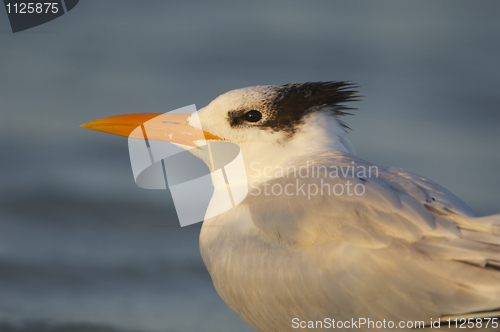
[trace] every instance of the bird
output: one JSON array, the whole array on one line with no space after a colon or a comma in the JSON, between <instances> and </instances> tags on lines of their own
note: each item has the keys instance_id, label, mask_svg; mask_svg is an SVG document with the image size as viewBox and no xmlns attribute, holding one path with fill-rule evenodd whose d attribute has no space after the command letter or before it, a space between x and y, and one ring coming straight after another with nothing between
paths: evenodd
<instances>
[{"instance_id":1,"label":"bird","mask_svg":"<svg viewBox=\"0 0 500 332\"><path fill-rule=\"evenodd\" d=\"M226 92L192 114L170 114L172 121L158 121L148 139L170 142L190 151L210 166L209 156L200 152L201 140L209 143L226 142L239 145L246 172L238 183L248 190L246 197L231 209L203 221L199 239L201 255L215 287L222 300L251 326L262 332L347 330L355 328L360 331L423 328L448 328L497 329L500 315L500 214L478 218L463 201L432 180L399 168L376 165L358 157L348 137L349 128L343 118L355 110L348 103L359 100L357 85L348 81L327 81L254 86ZM84 128L126 136L146 121L159 117L158 112L109 117L84 124ZM227 182L214 180L214 187L227 187ZM209 204L215 209L221 204L215 196Z\"/></svg>"}]
</instances>

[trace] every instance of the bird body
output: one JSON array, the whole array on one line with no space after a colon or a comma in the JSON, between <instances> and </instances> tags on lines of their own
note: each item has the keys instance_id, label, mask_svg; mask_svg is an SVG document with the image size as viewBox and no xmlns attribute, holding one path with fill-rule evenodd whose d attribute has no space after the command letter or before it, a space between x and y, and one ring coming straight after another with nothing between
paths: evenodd
<instances>
[{"instance_id":1,"label":"bird body","mask_svg":"<svg viewBox=\"0 0 500 332\"><path fill-rule=\"evenodd\" d=\"M499 239L480 226L471 222L472 213L454 196L433 182L396 168L379 168L379 178L367 180L365 195L313 195L308 200L307 195L250 196L234 209L204 222L200 236L200 246L203 258L218 292L224 301L249 323L260 331L290 331L294 317L306 321L323 321L326 317L344 321L362 318L378 321L424 321L426 325L442 316L492 310L499 307L500 272L486 267L490 262L500 260ZM350 168L353 158L357 164L363 161L343 152L331 152L313 156L318 165L343 165ZM333 185L347 181L362 182L358 178L338 179L307 178L307 184L324 182ZM277 183L283 188L290 183L295 186L295 177L270 180L270 187Z\"/></svg>"},{"instance_id":2,"label":"bird body","mask_svg":"<svg viewBox=\"0 0 500 332\"><path fill-rule=\"evenodd\" d=\"M378 166L357 157L347 135L347 126L340 118L350 110L343 103L356 100L353 84L342 82L314 82L276 86L261 86L234 90L220 96L207 106L196 112L197 121L187 118L190 125L211 134L211 140L235 143L240 147L247 175L237 185L248 185L248 195L242 202L230 210L204 221L200 235L201 254L217 291L226 304L251 325L262 332L306 331L331 331L332 319L343 326L333 324L336 329L356 328L364 332L374 327L359 322L420 322L429 328L434 322L460 316L474 320L474 328L479 327L480 317L500 317L495 310L500 307L500 215L479 218L457 197L433 181L398 168ZM214 195L206 215L213 215L221 204ZM210 165L208 156L191 148L193 153ZM214 187L227 187L226 182L214 177ZM380 330L393 329L384 325ZM398 326L404 330L412 326Z\"/></svg>"}]
</instances>

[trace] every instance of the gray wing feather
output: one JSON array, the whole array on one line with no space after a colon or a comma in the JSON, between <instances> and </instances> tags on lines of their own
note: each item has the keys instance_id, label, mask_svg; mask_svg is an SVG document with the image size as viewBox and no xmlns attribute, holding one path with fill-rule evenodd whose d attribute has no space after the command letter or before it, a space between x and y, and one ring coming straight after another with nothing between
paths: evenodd
<instances>
[{"instance_id":1,"label":"gray wing feather","mask_svg":"<svg viewBox=\"0 0 500 332\"><path fill-rule=\"evenodd\" d=\"M382 318L395 317L400 318L433 317L494 309L500 307L500 272L490 267L500 266L500 238L490 232L492 219L477 223L472 211L457 197L434 182L412 173L390 167L379 167L377 177L360 179L355 176L343 176L339 178L312 178L302 179L309 185L347 185L347 181L365 186L366 190L363 195L315 195L309 197L283 194L278 196L250 195L246 200L253 223L268 237L288 247L307 248L308 256L304 258L303 266L314 265L314 272L322 271L325 280L322 286L327 298L334 303L350 303L361 314ZM375 166L350 154L332 153L327 155L314 156L315 165L358 166ZM290 176L269 181L268 185L284 186L298 180L297 187L301 184L300 178ZM299 287L309 290L316 277L304 274ZM294 269L291 262L287 269Z\"/></svg>"}]
</instances>

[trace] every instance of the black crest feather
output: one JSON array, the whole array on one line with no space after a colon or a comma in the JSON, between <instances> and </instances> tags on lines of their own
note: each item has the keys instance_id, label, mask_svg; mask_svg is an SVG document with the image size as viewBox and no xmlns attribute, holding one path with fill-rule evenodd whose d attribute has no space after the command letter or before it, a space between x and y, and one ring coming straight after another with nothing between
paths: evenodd
<instances>
[{"instance_id":1,"label":"black crest feather","mask_svg":"<svg viewBox=\"0 0 500 332\"><path fill-rule=\"evenodd\" d=\"M275 131L283 131L293 135L299 125L303 122L306 115L316 111L325 110L336 116L351 114L347 111L354 109L343 104L347 102L359 100L355 89L357 86L350 82L338 81L333 81L329 82L318 82L292 83L284 85L274 86L270 86L268 91L264 92L265 97L261 100L260 105L255 105L265 116L265 120L258 126L264 129L269 129ZM231 119L231 126L237 126L243 123L241 116L244 112L244 110L235 111ZM341 121L340 124L345 128L349 128Z\"/></svg>"}]
</instances>

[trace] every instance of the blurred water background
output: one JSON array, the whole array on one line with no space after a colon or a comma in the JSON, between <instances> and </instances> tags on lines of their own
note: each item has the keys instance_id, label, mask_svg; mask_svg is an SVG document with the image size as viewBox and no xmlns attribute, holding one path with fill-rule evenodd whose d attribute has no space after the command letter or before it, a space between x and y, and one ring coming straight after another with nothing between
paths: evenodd
<instances>
[{"instance_id":1,"label":"blurred water background","mask_svg":"<svg viewBox=\"0 0 500 332\"><path fill-rule=\"evenodd\" d=\"M479 216L500 212L500 111L500 1L355 1L186 1L182 2L154 1L82 0L71 12L51 22L13 35L4 9L0 12L0 331L255 331L221 302L199 255L198 238L200 224L180 229L167 192L139 189L133 181L125 138L79 129L81 123L107 116L138 112L164 112L195 103L200 108L227 90L253 85L311 81L350 80L359 84L363 101L355 103L357 115L346 119L353 129L350 135L360 157L379 164L402 167L435 180L462 198Z\"/></svg>"}]
</instances>

